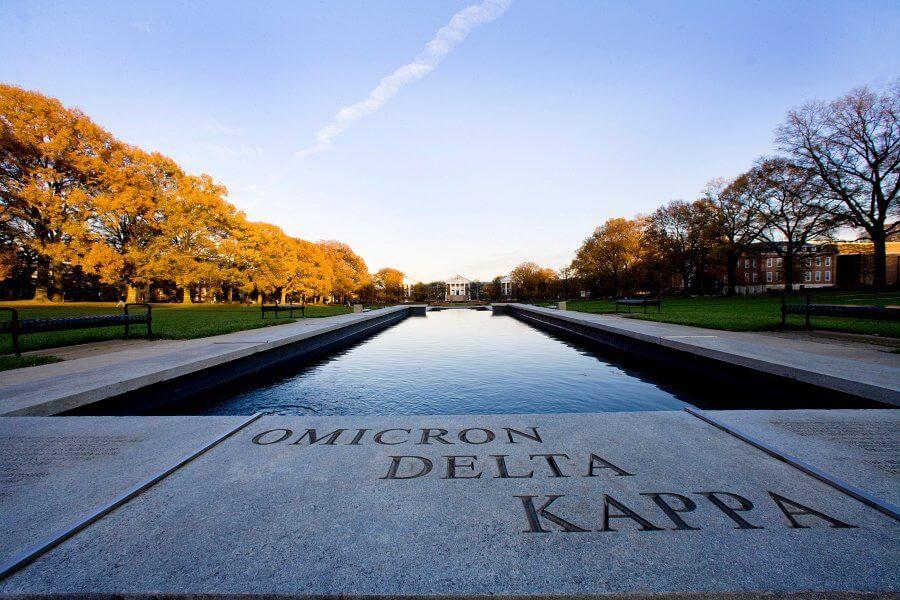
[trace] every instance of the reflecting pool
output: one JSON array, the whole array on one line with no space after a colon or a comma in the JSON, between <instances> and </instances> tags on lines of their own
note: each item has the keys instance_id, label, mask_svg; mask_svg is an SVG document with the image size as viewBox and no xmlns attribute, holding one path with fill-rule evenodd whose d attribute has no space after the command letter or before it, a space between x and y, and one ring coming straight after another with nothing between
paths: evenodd
<instances>
[{"instance_id":1,"label":"reflecting pool","mask_svg":"<svg viewBox=\"0 0 900 600\"><path fill-rule=\"evenodd\" d=\"M157 411L166 414L178 413L226 415L254 413L328 415L399 415L504 413L554 413L654 410L678 410L693 400L687 393L655 383L652 373L611 361L586 346L545 333L509 316L493 315L490 311L446 310L409 318L358 343L319 360L300 366L292 371L252 378L240 387L215 392L178 407Z\"/></svg>"}]
</instances>

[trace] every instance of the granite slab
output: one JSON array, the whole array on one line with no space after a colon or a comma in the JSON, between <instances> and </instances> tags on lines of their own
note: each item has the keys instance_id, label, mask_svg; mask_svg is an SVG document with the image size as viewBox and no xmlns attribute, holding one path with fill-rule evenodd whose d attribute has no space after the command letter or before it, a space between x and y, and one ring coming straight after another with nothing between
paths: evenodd
<instances>
[{"instance_id":1,"label":"granite slab","mask_svg":"<svg viewBox=\"0 0 900 600\"><path fill-rule=\"evenodd\" d=\"M307 597L420 596L602 596L680 594L763 596L866 593L879 597L900 592L900 526L898 522L685 412L399 417L263 417L1 583L0 595L99 594L142 596L210 595Z\"/></svg>"},{"instance_id":2,"label":"granite slab","mask_svg":"<svg viewBox=\"0 0 900 600\"><path fill-rule=\"evenodd\" d=\"M739 430L776 447L780 450L868 492L895 506L900 506L900 410L798 410L776 411L709 411L713 416Z\"/></svg>"},{"instance_id":3,"label":"granite slab","mask_svg":"<svg viewBox=\"0 0 900 600\"><path fill-rule=\"evenodd\" d=\"M87 417L45 418L33 417L0 417L0 531L0 564L79 521L133 486L178 462L181 458L222 435L244 421L246 417L149 417L141 418Z\"/></svg>"}]
</instances>

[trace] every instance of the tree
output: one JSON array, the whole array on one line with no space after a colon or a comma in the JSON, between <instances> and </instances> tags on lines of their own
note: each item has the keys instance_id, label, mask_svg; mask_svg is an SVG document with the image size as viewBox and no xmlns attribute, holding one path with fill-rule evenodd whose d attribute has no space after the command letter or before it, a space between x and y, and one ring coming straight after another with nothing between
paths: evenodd
<instances>
[{"instance_id":1,"label":"tree","mask_svg":"<svg viewBox=\"0 0 900 600\"><path fill-rule=\"evenodd\" d=\"M172 194L165 197L158 208L156 226L160 232L147 247L147 262L139 268L139 275L149 279L165 279L173 281L183 290L183 302L191 303L191 287L195 285L217 283L221 281L219 250L222 241L231 235L242 216L225 199L226 189L212 180L208 175L179 177Z\"/></svg>"},{"instance_id":2,"label":"tree","mask_svg":"<svg viewBox=\"0 0 900 600\"><path fill-rule=\"evenodd\" d=\"M873 284L877 290L886 286L886 241L892 233L900 230L897 195L900 183L900 86L900 81L880 95L865 87L856 89L831 103L813 102L789 113L786 122L777 130L777 140L781 148L798 166L815 174L823 183L823 193L836 202L831 207L835 214L851 225L863 229L874 245L874 263Z\"/></svg>"},{"instance_id":3,"label":"tree","mask_svg":"<svg viewBox=\"0 0 900 600\"><path fill-rule=\"evenodd\" d=\"M326 255L318 245L308 241L295 238L291 240L293 253L292 258L292 266L289 279L282 292L282 303L285 299L285 292L298 293L304 301L308 298L322 297L328 295L332 292L332 266Z\"/></svg>"},{"instance_id":4,"label":"tree","mask_svg":"<svg viewBox=\"0 0 900 600\"><path fill-rule=\"evenodd\" d=\"M571 266L574 273L591 287L595 293L617 295L623 291L625 280L637 263L640 249L641 231L637 221L620 218L608 219L587 238L577 252Z\"/></svg>"},{"instance_id":5,"label":"tree","mask_svg":"<svg viewBox=\"0 0 900 600\"><path fill-rule=\"evenodd\" d=\"M547 299L555 297L557 293L558 276L554 270L549 268L543 268L532 262L525 262L516 267L509 275L517 291L517 296L529 300Z\"/></svg>"},{"instance_id":6,"label":"tree","mask_svg":"<svg viewBox=\"0 0 900 600\"><path fill-rule=\"evenodd\" d=\"M332 272L332 293L342 302L351 297L358 294L360 289L369 281L370 277L365 261L346 244L338 241L326 240L316 243L325 254L331 266Z\"/></svg>"},{"instance_id":7,"label":"tree","mask_svg":"<svg viewBox=\"0 0 900 600\"><path fill-rule=\"evenodd\" d=\"M705 277L715 248L721 236L715 208L708 200L702 199L690 203L679 200L673 201L655 211L647 220L647 241L682 279L684 292L688 293L692 290L703 294Z\"/></svg>"},{"instance_id":8,"label":"tree","mask_svg":"<svg viewBox=\"0 0 900 600\"><path fill-rule=\"evenodd\" d=\"M225 244L225 248L230 249L232 243L238 244L240 248L237 261L242 271L246 273L244 288L248 292L257 292L256 303L263 303L267 295L273 295L289 286L296 266L296 256L292 240L277 226L262 222L247 222L244 226L242 235Z\"/></svg>"},{"instance_id":9,"label":"tree","mask_svg":"<svg viewBox=\"0 0 900 600\"><path fill-rule=\"evenodd\" d=\"M184 175L174 162L159 154L148 155L136 148L122 145L113 151L100 176L102 189L93 198L89 217L90 243L80 262L87 272L98 274L101 282L126 288L126 302L135 302L137 298L136 284L149 282L138 276L139 267L147 262L146 252L153 238L160 233L155 218L164 197L174 191L177 180Z\"/></svg>"},{"instance_id":10,"label":"tree","mask_svg":"<svg viewBox=\"0 0 900 600\"><path fill-rule=\"evenodd\" d=\"M57 100L12 86L0 84L0 212L18 234L18 242L36 257L36 283L34 301L63 300L62 275L66 264L77 261L86 244L87 234L85 223L89 217L92 198L99 192L104 164L119 144L112 136L78 111L67 109Z\"/></svg>"},{"instance_id":11,"label":"tree","mask_svg":"<svg viewBox=\"0 0 900 600\"><path fill-rule=\"evenodd\" d=\"M382 268L375 274L374 279L375 287L381 295L383 300L387 302L398 302L403 296L403 280L405 276L401 271L391 268Z\"/></svg>"},{"instance_id":12,"label":"tree","mask_svg":"<svg viewBox=\"0 0 900 600\"><path fill-rule=\"evenodd\" d=\"M815 239L829 235L836 226L838 222L823 196L821 185L814 172L799 166L783 158L776 158L762 161L752 172L753 185L758 196L761 217L765 225L759 236L769 248L780 256L783 262L783 277L786 292L792 290L799 255L806 244Z\"/></svg>"},{"instance_id":13,"label":"tree","mask_svg":"<svg viewBox=\"0 0 900 600\"><path fill-rule=\"evenodd\" d=\"M715 210L715 216L721 236L719 247L725 257L728 295L732 296L736 293L737 279L736 273L739 260L752 242L756 241L765 223L761 218L759 204L751 182L751 177L748 172L732 180L716 179L708 183L702 195Z\"/></svg>"}]
</instances>

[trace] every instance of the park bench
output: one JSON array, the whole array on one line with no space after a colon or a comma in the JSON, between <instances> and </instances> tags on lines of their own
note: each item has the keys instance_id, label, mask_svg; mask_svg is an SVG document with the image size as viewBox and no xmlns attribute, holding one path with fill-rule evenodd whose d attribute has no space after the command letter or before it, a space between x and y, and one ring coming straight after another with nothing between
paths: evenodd
<instances>
[{"instance_id":1,"label":"park bench","mask_svg":"<svg viewBox=\"0 0 900 600\"><path fill-rule=\"evenodd\" d=\"M900 307L872 305L848 305L826 304L812 304L811 294L805 294L806 303L788 303L786 295L782 295L781 302L781 326L785 327L787 315L799 315L805 317L805 325L807 329L811 328L810 317L815 316L883 320L900 320Z\"/></svg>"},{"instance_id":2,"label":"park bench","mask_svg":"<svg viewBox=\"0 0 900 600\"><path fill-rule=\"evenodd\" d=\"M124 305L123 314L108 314L65 317L19 319L18 310L10 307L0 307L0 311L8 311L11 315L11 319L6 321L0 321L0 334L11 334L15 356L21 356L19 340L19 336L23 335L91 328L97 328L124 325L124 338L128 340L131 324L146 324L148 337L152 336L152 308L150 304L144 303L129 303ZM129 307L140 306L146 307L146 313L129 313Z\"/></svg>"},{"instance_id":3,"label":"park bench","mask_svg":"<svg viewBox=\"0 0 900 600\"><path fill-rule=\"evenodd\" d=\"M618 313L620 305L628 307L628 312L631 313L631 308L635 306L644 308L644 313L647 313L647 306L655 306L661 313L661 298L657 297L651 297L627 298L614 299L615 307L615 312Z\"/></svg>"},{"instance_id":4,"label":"park bench","mask_svg":"<svg viewBox=\"0 0 900 600\"><path fill-rule=\"evenodd\" d=\"M264 320L267 313L274 313L275 318L278 318L280 312L288 312L290 318L294 318L294 311L300 311L301 317L305 317L305 305L286 304L274 303L276 304L269 305L261 304L261 315Z\"/></svg>"}]
</instances>

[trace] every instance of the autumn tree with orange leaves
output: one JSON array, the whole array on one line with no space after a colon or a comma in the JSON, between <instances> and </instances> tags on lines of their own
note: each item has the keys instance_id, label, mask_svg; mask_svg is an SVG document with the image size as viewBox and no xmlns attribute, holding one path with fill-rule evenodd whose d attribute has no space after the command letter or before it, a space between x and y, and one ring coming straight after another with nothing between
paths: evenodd
<instances>
[{"instance_id":1,"label":"autumn tree with orange leaves","mask_svg":"<svg viewBox=\"0 0 900 600\"><path fill-rule=\"evenodd\" d=\"M32 268L35 282L34 301L63 300L63 273L78 268L124 293L126 301L136 301L139 289L147 290L152 283L170 282L179 288L184 302L192 302L193 290L206 289L216 298L220 290L229 302L238 293L286 300L289 296L303 299L356 296L370 279L365 263L348 245L335 241L314 243L290 236L273 224L249 222L227 199L227 190L207 175L188 175L172 159L122 143L79 111L64 107L58 100L9 85L0 85L0 280Z\"/></svg>"}]
</instances>

